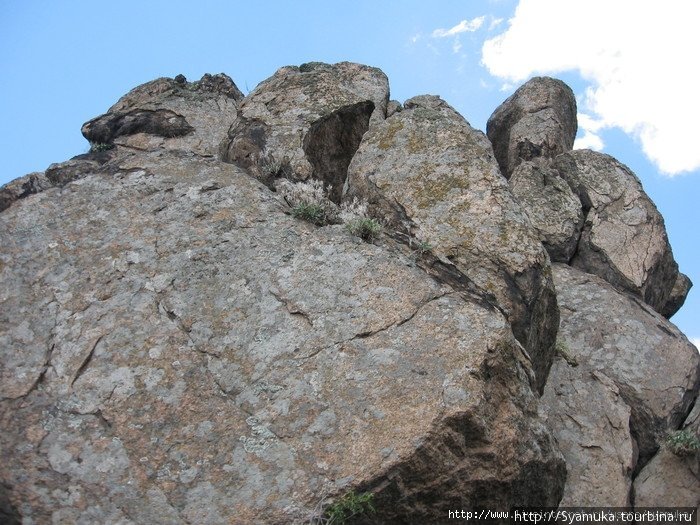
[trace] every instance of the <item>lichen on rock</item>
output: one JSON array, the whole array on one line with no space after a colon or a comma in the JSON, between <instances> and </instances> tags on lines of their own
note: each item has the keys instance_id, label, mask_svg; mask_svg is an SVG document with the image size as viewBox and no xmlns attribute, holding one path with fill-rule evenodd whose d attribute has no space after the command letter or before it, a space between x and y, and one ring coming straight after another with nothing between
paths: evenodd
<instances>
[{"instance_id":1,"label":"lichen on rock","mask_svg":"<svg viewBox=\"0 0 700 525\"><path fill-rule=\"evenodd\" d=\"M355 63L313 63L282 68L244 97L226 75L204 75L201 80L158 79L133 89L104 114L82 126L92 151L0 187L0 518L12 523L103 523L302 524L325 520L324 511L358 493L373 500L372 524L447 523L449 509L596 504L623 505L659 501L678 468L659 448L668 431L698 426L690 411L698 393L698 357L682 334L656 311L668 316L680 306L691 283L675 268L660 217L633 175L612 159L588 152L570 152L576 117L567 89L561 82L543 78L518 91L497 120L507 126L488 139L439 97L425 95L390 103L388 79L380 70ZM301 220L283 190L302 182L315 189L329 211L357 207L383 231L372 243L364 242L337 221ZM647 243L642 257L630 243L606 244L607 237L628 234ZM682 479L692 489L697 470ZM615 206L629 203L627 216Z\"/></svg>"}]
</instances>

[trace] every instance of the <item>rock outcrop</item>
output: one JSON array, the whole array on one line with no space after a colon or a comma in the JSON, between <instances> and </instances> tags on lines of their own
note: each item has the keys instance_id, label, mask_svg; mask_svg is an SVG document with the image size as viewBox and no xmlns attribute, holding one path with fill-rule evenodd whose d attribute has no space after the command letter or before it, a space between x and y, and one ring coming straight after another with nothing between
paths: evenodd
<instances>
[{"instance_id":1,"label":"rock outcrop","mask_svg":"<svg viewBox=\"0 0 700 525\"><path fill-rule=\"evenodd\" d=\"M672 316L683 303L691 285L689 278L679 272L666 235L663 219L642 188L641 182L629 169L608 155L586 150L571 151L576 125L570 122L575 103L572 94L554 79L534 78L514 93L490 118L488 131L502 170L516 199L520 202L554 263L554 278L561 318L557 344L557 353L540 404L541 415L555 435L567 462L568 478L561 506L661 506L683 501L686 506L696 506L695 498L687 496L696 488L697 477L663 446L669 434L680 426L696 400L700 381L700 362L696 348L665 318ZM677 489L677 498L664 500L663 496ZM676 472L680 477L676 486L671 480Z\"/></svg>"},{"instance_id":2,"label":"rock outcrop","mask_svg":"<svg viewBox=\"0 0 700 525\"><path fill-rule=\"evenodd\" d=\"M694 402L700 385L700 361L696 348L670 323L659 314L636 299L621 294L599 278L565 265L555 264L554 275L562 315L559 336L559 356L552 368L540 408L547 423L553 429L567 462L569 476L562 506L629 506L632 502L631 484L639 467L646 464L664 442L669 432L680 427Z\"/></svg>"},{"instance_id":3,"label":"rock outcrop","mask_svg":"<svg viewBox=\"0 0 700 525\"><path fill-rule=\"evenodd\" d=\"M635 501L638 506L653 507L666 506L689 507L700 508L700 404L697 403L681 429L684 439L693 440L695 450L690 449L682 453L674 451L668 440L653 459L647 464L637 477L634 484Z\"/></svg>"},{"instance_id":4,"label":"rock outcrop","mask_svg":"<svg viewBox=\"0 0 700 525\"><path fill-rule=\"evenodd\" d=\"M505 511L515 506L622 505L661 501L681 466L663 447L668 431L698 426L691 411L700 382L697 352L663 315L680 306L691 283L675 267L660 218L634 177L609 158L569 150L575 131L575 105L561 82L542 78L515 93L517 110L501 110L494 145L445 102L431 95L390 103L388 81L381 71L360 64L309 64L281 69L244 98L226 75L154 80L131 91L106 113L82 126L92 151L0 187L0 521L34 523L321 524L353 494L370 499L375 512L353 517L357 523L396 524L449 523L449 511L482 508ZM649 243L643 254L628 242L613 249L600 239L618 229ZM319 198L301 211L289 196L291 189ZM373 235L353 235L363 221L375 228ZM617 201L626 202L630 217L617 218ZM511 147L497 137L512 141L519 156L500 158ZM606 253L592 263L586 249ZM316 207L334 215L306 215ZM500 175L508 161L510 181ZM692 492L692 478L680 482Z\"/></svg>"},{"instance_id":5,"label":"rock outcrop","mask_svg":"<svg viewBox=\"0 0 700 525\"><path fill-rule=\"evenodd\" d=\"M575 101L568 88L564 89L561 82L545 78L535 78L520 88L496 110L489 120L489 132L503 175L507 177L512 191L523 206L540 238L554 261L567 263L601 277L621 290L633 293L666 317L671 317L683 303L692 283L686 276L680 274L669 244L663 219L653 203L645 193L639 180L628 168L610 156L588 150L571 151L576 130L575 117ZM552 145L536 149L542 154L524 155L514 153L533 141ZM572 107L574 112L574 124L570 122ZM534 119L531 129L526 124Z\"/></svg>"},{"instance_id":6,"label":"rock outcrop","mask_svg":"<svg viewBox=\"0 0 700 525\"><path fill-rule=\"evenodd\" d=\"M345 62L331 66L321 63L311 63L296 67L284 67L254 89L241 104L240 114L230 127L227 140L222 144L222 156L224 160L241 165L268 184L281 175L294 180L319 179L331 186L331 199L339 203L349 163L371 121L385 119L389 97L389 82L382 71L376 68Z\"/></svg>"},{"instance_id":7,"label":"rock outcrop","mask_svg":"<svg viewBox=\"0 0 700 525\"><path fill-rule=\"evenodd\" d=\"M107 113L84 124L82 128L83 136L96 148L105 148L116 144L140 150L171 149L185 150L201 155L213 156L218 153L219 146L225 135L224 129L237 116L237 104L244 97L232 80L224 74L212 75L206 74L198 81L190 83L180 74L176 79L160 78L137 87L120 99Z\"/></svg>"},{"instance_id":8,"label":"rock outcrop","mask_svg":"<svg viewBox=\"0 0 700 525\"><path fill-rule=\"evenodd\" d=\"M532 356L539 388L543 387L551 363L558 320L558 311L546 253L500 174L488 141L482 132L475 130L453 109L438 97L421 95L406 102L403 111L373 126L365 136L349 168L347 197L365 199L397 230L418 242L428 243L437 257L463 274L491 297L494 303L500 305L509 320L518 339Z\"/></svg>"},{"instance_id":9,"label":"rock outcrop","mask_svg":"<svg viewBox=\"0 0 700 525\"><path fill-rule=\"evenodd\" d=\"M515 168L523 162L538 158L553 158L572 149L577 130L577 109L575 96L570 88L560 80L547 77L536 77L526 83L493 112L487 123L487 134L493 145L496 158L505 177L509 178Z\"/></svg>"}]
</instances>

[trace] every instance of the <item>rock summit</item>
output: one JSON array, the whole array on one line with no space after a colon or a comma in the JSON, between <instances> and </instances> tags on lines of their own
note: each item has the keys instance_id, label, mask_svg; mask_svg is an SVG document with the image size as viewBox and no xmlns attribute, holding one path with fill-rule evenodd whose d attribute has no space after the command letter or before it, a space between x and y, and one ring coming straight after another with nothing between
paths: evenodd
<instances>
[{"instance_id":1,"label":"rock summit","mask_svg":"<svg viewBox=\"0 0 700 525\"><path fill-rule=\"evenodd\" d=\"M390 99L388 78L379 69L351 63L284 66L245 97L225 74L157 79L131 90L103 115L82 125L92 151L0 187L0 519L3 523L326 524L331 516L345 516L347 523L403 524L448 523L454 509L508 510L516 506L698 506L698 452L681 453L671 445L677 435L698 444L700 365L697 350L668 319L681 306L692 283L678 269L659 213L630 169L606 154L571 150L577 126L574 94L561 80L533 78L494 111L484 135L439 97L422 95L400 103Z\"/></svg>"}]
</instances>

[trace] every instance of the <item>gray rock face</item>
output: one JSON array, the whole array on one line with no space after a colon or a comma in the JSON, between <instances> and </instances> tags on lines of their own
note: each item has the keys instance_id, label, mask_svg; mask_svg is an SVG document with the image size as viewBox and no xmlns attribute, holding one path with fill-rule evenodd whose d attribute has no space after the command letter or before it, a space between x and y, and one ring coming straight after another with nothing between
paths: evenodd
<instances>
[{"instance_id":1,"label":"gray rock face","mask_svg":"<svg viewBox=\"0 0 700 525\"><path fill-rule=\"evenodd\" d=\"M17 200L21 199L33 194L38 193L52 186L51 182L46 179L44 173L40 172L35 172L16 179L0 187L0 213L11 206L11 204Z\"/></svg>"},{"instance_id":2,"label":"gray rock face","mask_svg":"<svg viewBox=\"0 0 700 525\"><path fill-rule=\"evenodd\" d=\"M405 109L382 122L375 123L366 134L349 168L347 198L359 197L368 200L381 217L412 238L429 244L438 259L456 268L504 309L518 339L531 355L539 387L543 385L551 363L558 315L547 255L525 216L501 177L486 136L474 129L446 103L437 97L420 95L404 103Z\"/></svg>"},{"instance_id":3,"label":"gray rock face","mask_svg":"<svg viewBox=\"0 0 700 525\"><path fill-rule=\"evenodd\" d=\"M372 494L377 513L359 523L449 523L448 510L521 506L697 504L697 462L680 463L660 446L669 431L684 426L698 430L699 407L686 418L700 385L698 352L676 328L641 300L668 316L681 305L691 283L674 266L660 217L631 173L612 159L585 151L551 157L573 140L568 92L551 79L534 81L497 112L517 150L509 182L502 177L488 140L438 97L422 96L388 104L388 83L382 71L357 64L313 64L283 68L244 98L226 75L155 80L131 91L104 115L83 125L92 151L17 180L0 189L0 521L32 523L304 524L322 522L329 505L351 492ZM383 222L383 234L365 243L342 225L297 220L282 190L311 177L333 187L324 203L338 221L351 198L367 199L370 214ZM555 272L541 240L556 260Z\"/></svg>"},{"instance_id":4,"label":"gray rock face","mask_svg":"<svg viewBox=\"0 0 700 525\"><path fill-rule=\"evenodd\" d=\"M568 263L576 251L584 220L583 210L580 201L556 168L549 163L536 160L521 163L513 172L508 182L512 193L521 204L549 254L552 261Z\"/></svg>"},{"instance_id":5,"label":"gray rock face","mask_svg":"<svg viewBox=\"0 0 700 525\"><path fill-rule=\"evenodd\" d=\"M689 277L684 274L679 272L675 282L667 300L659 312L666 317L670 318L681 308L693 284Z\"/></svg>"},{"instance_id":6,"label":"gray rock face","mask_svg":"<svg viewBox=\"0 0 700 525\"><path fill-rule=\"evenodd\" d=\"M626 505L633 474L651 458L670 430L679 427L695 398L700 380L700 358L696 349L673 325L643 303L619 293L601 279L565 265L554 264L554 275L561 312L559 339L565 359L558 359L553 367L542 399L541 412L556 436L569 467L569 477L561 505Z\"/></svg>"},{"instance_id":7,"label":"gray rock face","mask_svg":"<svg viewBox=\"0 0 700 525\"><path fill-rule=\"evenodd\" d=\"M350 161L371 121L380 121L385 117L389 94L388 80L380 69L344 62L337 64L310 63L297 67L283 67L253 90L241 104L239 117L230 127L227 140L222 144L222 159L249 169L256 176L268 184L282 172L288 178L303 180L313 177L322 180L333 186L332 199L339 202Z\"/></svg>"},{"instance_id":8,"label":"gray rock face","mask_svg":"<svg viewBox=\"0 0 700 525\"><path fill-rule=\"evenodd\" d=\"M79 159L51 167L55 186L15 202L0 214L0 304L0 478L2 511L31 523L308 523L330 500L352 491L374 493L375 523L441 523L451 508L557 505L563 489L566 467L549 432L538 418L533 367L499 308L452 287L419 268L406 246L386 237L376 244L363 243L339 225L320 227L292 218L283 200L238 166L171 147L146 152L119 143L102 162ZM500 199L509 199L505 183L496 188Z\"/></svg>"},{"instance_id":9,"label":"gray rock face","mask_svg":"<svg viewBox=\"0 0 700 525\"><path fill-rule=\"evenodd\" d=\"M654 205L644 192L639 180L628 168L607 155L587 150L577 150L561 156L554 160L554 165L578 195L587 214L576 256L571 260L572 265L585 271L599 276L619 288L631 292L640 297L657 311L663 311L678 277L678 267L673 257L666 233L663 219Z\"/></svg>"},{"instance_id":10,"label":"gray rock face","mask_svg":"<svg viewBox=\"0 0 700 525\"><path fill-rule=\"evenodd\" d=\"M202 155L214 156L218 153L220 143L225 137L227 128L236 117L237 103L243 96L231 79L224 74L212 75L206 74L197 82L187 83L183 77L177 79L161 78L139 86L120 99L107 113L84 124L82 130L84 137L93 144L102 145L116 144L142 150L169 149L187 150Z\"/></svg>"},{"instance_id":11,"label":"gray rock face","mask_svg":"<svg viewBox=\"0 0 700 525\"><path fill-rule=\"evenodd\" d=\"M635 500L638 506L657 506L700 507L700 451L686 456L677 456L667 445L662 447L659 451L644 468L634 482ZM697 402L681 429L700 440L700 403Z\"/></svg>"},{"instance_id":12,"label":"gray rock face","mask_svg":"<svg viewBox=\"0 0 700 525\"><path fill-rule=\"evenodd\" d=\"M487 125L487 134L493 146L495 155L503 175L507 178L520 163L540 157L553 158L572 149L577 130L577 112L575 96L569 87L559 80L547 77L535 77L522 86L496 109L489 119Z\"/></svg>"},{"instance_id":13,"label":"gray rock face","mask_svg":"<svg viewBox=\"0 0 700 525\"><path fill-rule=\"evenodd\" d=\"M627 507L631 504L630 494L632 473L637 462L635 444L630 429L630 408L625 402L616 383L602 371L580 368L575 358L568 355L558 357L552 367L540 406L542 418L554 433L567 463L567 481L560 507L593 506Z\"/></svg>"}]
</instances>

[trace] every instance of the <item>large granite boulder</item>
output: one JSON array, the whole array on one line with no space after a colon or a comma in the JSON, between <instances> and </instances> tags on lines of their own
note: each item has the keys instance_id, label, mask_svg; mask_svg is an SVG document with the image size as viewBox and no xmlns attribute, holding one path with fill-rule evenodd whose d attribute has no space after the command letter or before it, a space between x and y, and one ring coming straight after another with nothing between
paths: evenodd
<instances>
[{"instance_id":1,"label":"large granite boulder","mask_svg":"<svg viewBox=\"0 0 700 525\"><path fill-rule=\"evenodd\" d=\"M567 353L563 341L562 346L550 372L550 377L540 404L542 418L557 437L558 444L567 462L567 482L560 506L565 507L588 506L626 507L631 505L631 495L632 475L637 462L637 452L630 428L631 409L622 397L618 385L602 371L580 368L576 359Z\"/></svg>"},{"instance_id":2,"label":"large granite boulder","mask_svg":"<svg viewBox=\"0 0 700 525\"><path fill-rule=\"evenodd\" d=\"M160 78L137 87L123 97L103 115L91 120L83 125L82 132L95 150L104 150L116 144L141 150L170 149L184 150L207 156L217 155L221 141L225 138L227 128L236 118L238 102L244 97L233 81L224 74L213 75L206 74L197 82L188 82L181 74L174 79Z\"/></svg>"},{"instance_id":3,"label":"large granite boulder","mask_svg":"<svg viewBox=\"0 0 700 525\"><path fill-rule=\"evenodd\" d=\"M549 254L552 261L568 263L576 251L584 221L584 214L580 200L556 168L551 162L536 159L521 163L513 172L508 182L513 195L521 204L531 223Z\"/></svg>"},{"instance_id":4,"label":"large granite boulder","mask_svg":"<svg viewBox=\"0 0 700 525\"><path fill-rule=\"evenodd\" d=\"M570 265L601 277L615 286L638 296L657 311L667 313L672 309L666 307L678 278L678 266L674 259L668 240L663 219L653 203L645 193L639 180L628 168L610 156L589 150L577 150L557 157L554 161L555 168L577 194L586 213L586 218L578 245L578 249Z\"/></svg>"},{"instance_id":5,"label":"large granite boulder","mask_svg":"<svg viewBox=\"0 0 700 525\"><path fill-rule=\"evenodd\" d=\"M345 198L365 198L381 218L411 239L429 244L437 258L453 266L502 308L512 325L516 336L531 356L539 388L543 387L552 360L558 315L547 255L529 221L509 191L507 183L500 174L489 143L484 134L472 128L464 118L437 96L418 96L406 102L403 110L372 126L364 137L348 171L348 190Z\"/></svg>"},{"instance_id":6,"label":"large granite boulder","mask_svg":"<svg viewBox=\"0 0 700 525\"><path fill-rule=\"evenodd\" d=\"M624 506L631 502L630 489L633 478L656 452L670 431L681 425L694 401L700 384L700 357L697 350L677 328L642 302L619 292L599 278L562 264L555 264L553 272L561 311L561 323L558 346L560 357L552 368L540 406L543 417L556 436L567 462L569 474L562 506L590 506L599 505Z\"/></svg>"},{"instance_id":7,"label":"large granite boulder","mask_svg":"<svg viewBox=\"0 0 700 525\"><path fill-rule=\"evenodd\" d=\"M524 84L495 110L487 122L487 134L493 145L495 155L504 177L509 178L514 170L520 163L540 157L553 158L572 149L577 130L577 116L576 99L571 89L562 81L547 77L535 77Z\"/></svg>"},{"instance_id":8,"label":"large granite boulder","mask_svg":"<svg viewBox=\"0 0 700 525\"><path fill-rule=\"evenodd\" d=\"M566 467L550 433L538 418L534 368L500 309L421 270L406 247L385 235L373 245L354 237L341 225L319 227L294 218L281 198L240 167L171 147L144 152L122 144L113 149L104 163L85 160L54 166L52 173L61 183L16 201L0 214L0 303L0 507L5 515L32 523L302 524L322 518L323 509L349 492L374 494L374 523L443 523L453 508L557 505L563 489ZM533 251L541 266L530 270L548 288L546 256ZM510 207L506 183L490 188ZM514 233L529 239L526 228L513 220ZM517 207L502 213L520 219Z\"/></svg>"},{"instance_id":9,"label":"large granite boulder","mask_svg":"<svg viewBox=\"0 0 700 525\"><path fill-rule=\"evenodd\" d=\"M222 158L246 168L268 185L278 176L305 181L310 177L322 180L332 187L331 197L335 202L339 202L349 163L370 123L384 119L389 98L389 86L387 76L379 69L347 62L330 65L316 62L296 67L284 67L255 88L241 104L239 116L229 129L228 138L222 145Z\"/></svg>"},{"instance_id":10,"label":"large granite boulder","mask_svg":"<svg viewBox=\"0 0 700 525\"><path fill-rule=\"evenodd\" d=\"M502 175L488 139L436 96L388 103L388 83L382 71L357 64L312 64L283 68L244 98L228 76L207 74L198 82L161 78L132 90L105 114L82 127L92 151L17 180L0 189L0 521L34 523L308 524L326 522L333 507L352 497L371 498L377 513L356 519L357 523L392 524L452 523L449 510L481 508L507 510L515 506L697 504L698 461L672 456L664 444L668 433L682 427L698 433L697 395L700 379L698 352L667 319L682 303L691 282L675 268L660 217L629 170L608 157L588 152L567 152L575 132L575 105L557 80L538 79L498 110L506 138L491 137L509 182ZM334 220L304 222L285 192L312 188ZM365 210L384 227L372 242L364 242L339 222L352 210Z\"/></svg>"}]
</instances>

